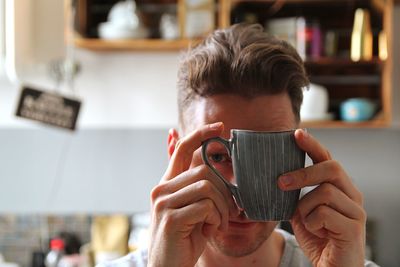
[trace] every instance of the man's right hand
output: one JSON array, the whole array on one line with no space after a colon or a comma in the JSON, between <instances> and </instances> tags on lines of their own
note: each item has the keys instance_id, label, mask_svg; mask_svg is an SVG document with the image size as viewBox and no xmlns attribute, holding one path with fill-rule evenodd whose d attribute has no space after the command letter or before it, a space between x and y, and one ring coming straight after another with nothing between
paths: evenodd
<instances>
[{"instance_id":1,"label":"man's right hand","mask_svg":"<svg viewBox=\"0 0 400 267\"><path fill-rule=\"evenodd\" d=\"M175 145L173 140L168 140L174 147L168 168L160 182L151 192L152 209L151 236L149 251L149 266L183 267L188 266L193 267L204 250L208 237L214 235L217 230L225 231L228 226L230 213L237 215L238 211L233 201L231 194L224 184L212 172L205 164L193 164L193 156L199 157L200 153L195 153L201 146L202 142L207 139L221 135L223 128L222 122L209 125L205 125L179 140ZM172 139L178 139L177 131L173 131Z\"/></svg>"}]
</instances>

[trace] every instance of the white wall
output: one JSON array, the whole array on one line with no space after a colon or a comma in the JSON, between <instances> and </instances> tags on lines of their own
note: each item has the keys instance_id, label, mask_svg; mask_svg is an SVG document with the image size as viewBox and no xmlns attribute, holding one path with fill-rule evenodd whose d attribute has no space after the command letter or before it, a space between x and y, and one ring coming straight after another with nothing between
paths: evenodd
<instances>
[{"instance_id":1,"label":"white wall","mask_svg":"<svg viewBox=\"0 0 400 267\"><path fill-rule=\"evenodd\" d=\"M22 213L39 212L67 213L72 212L127 212L140 211L148 208L148 194L152 186L157 183L166 166L165 141L168 127L176 125L176 91L175 87L178 53L141 53L135 52L113 53L98 53L82 50L77 52L77 58L81 61L83 70L76 82L77 93L84 101L82 113L79 119L79 130L74 134L51 128L45 128L13 116L18 90L7 81L0 81L0 212ZM397 191L400 187L400 131L395 129L375 129L365 130L337 129L333 130L311 130L333 153L344 166L365 195L365 206L370 218L376 220L377 226L378 262L383 266L396 266L400 260L398 249L400 245L400 236L397 225L400 220L400 195ZM24 80L45 87L51 87L51 83L43 74L45 69L42 65L25 74ZM399 121L400 108L399 79L399 51L395 50L396 65L393 80L395 93L394 104L395 119ZM398 33L400 11L397 7L394 32ZM394 47L400 47L398 35ZM35 57L36 62L40 63L40 58Z\"/></svg>"},{"instance_id":2,"label":"white wall","mask_svg":"<svg viewBox=\"0 0 400 267\"><path fill-rule=\"evenodd\" d=\"M167 164L166 141L167 130L147 129L101 129L93 129L81 130L73 134L61 130L49 129L1 129L0 134L0 213L68 213L110 213L121 212L130 214L134 212L145 211L149 209L149 192L159 181Z\"/></svg>"}]
</instances>

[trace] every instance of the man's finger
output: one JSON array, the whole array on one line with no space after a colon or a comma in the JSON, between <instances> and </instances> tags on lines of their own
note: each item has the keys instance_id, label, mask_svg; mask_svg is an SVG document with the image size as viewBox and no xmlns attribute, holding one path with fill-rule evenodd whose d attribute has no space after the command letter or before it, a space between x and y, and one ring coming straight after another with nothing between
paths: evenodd
<instances>
[{"instance_id":1,"label":"man's finger","mask_svg":"<svg viewBox=\"0 0 400 267\"><path fill-rule=\"evenodd\" d=\"M337 161L332 160L328 160L315 165L314 165L284 174L280 177L278 182L279 186L282 190L291 190L300 189L304 187L318 185L324 183L331 183L342 191L350 198L355 201L359 204L362 204L362 195L358 189L354 185L341 166Z\"/></svg>"},{"instance_id":2,"label":"man's finger","mask_svg":"<svg viewBox=\"0 0 400 267\"><path fill-rule=\"evenodd\" d=\"M169 181L159 184L153 191L154 194L160 195L164 195L171 194L178 191L185 187L202 180L207 180L211 182L221 193L224 197L229 207L230 214L237 215L239 211L234 201L231 193L227 187L210 169L210 168L205 165L201 165L194 168L184 172L180 174L173 179Z\"/></svg>"},{"instance_id":3,"label":"man's finger","mask_svg":"<svg viewBox=\"0 0 400 267\"><path fill-rule=\"evenodd\" d=\"M309 133L302 129L297 129L294 134L297 145L304 151L308 154L309 157L313 160L314 164L317 163L332 159L331 158L331 156L328 150L322 145L311 135Z\"/></svg>"},{"instance_id":4,"label":"man's finger","mask_svg":"<svg viewBox=\"0 0 400 267\"><path fill-rule=\"evenodd\" d=\"M356 239L360 238L359 234L363 226L362 222L348 218L331 208L325 205L320 206L304 219L304 225L307 230L317 235L323 230L327 230L328 236L338 241L352 242Z\"/></svg>"},{"instance_id":5,"label":"man's finger","mask_svg":"<svg viewBox=\"0 0 400 267\"><path fill-rule=\"evenodd\" d=\"M166 172L163 178L164 181L169 180L188 169L192 160L193 154L197 149L201 146L202 142L210 138L219 136L223 130L223 122L218 122L213 124L205 125L196 130L184 137L180 139L176 145L174 152L171 158L170 163Z\"/></svg>"},{"instance_id":6,"label":"man's finger","mask_svg":"<svg viewBox=\"0 0 400 267\"><path fill-rule=\"evenodd\" d=\"M221 228L226 230L228 226L229 213L229 209L228 204L223 195L210 181L206 180L201 180L196 182L160 199L162 203L163 209L167 208L172 209L179 209L197 202L207 199L211 200L214 204L217 210L221 217Z\"/></svg>"},{"instance_id":7,"label":"man's finger","mask_svg":"<svg viewBox=\"0 0 400 267\"><path fill-rule=\"evenodd\" d=\"M207 224L212 225L216 228L220 227L221 223L222 223L220 214L219 214L215 205L210 199L204 199L199 201L183 207L179 209L173 209L169 211L167 220L174 222L182 222L180 223L173 223L169 226L173 227L172 232L184 232L187 230L186 227L193 227L197 224Z\"/></svg>"},{"instance_id":8,"label":"man's finger","mask_svg":"<svg viewBox=\"0 0 400 267\"><path fill-rule=\"evenodd\" d=\"M315 189L308 193L300 200L297 208L299 213L303 219L307 217L314 210L318 207L322 205L326 205L330 207L338 212L351 219L358 220L365 220L366 216L364 211L361 206L351 199L340 190L331 184L329 183L323 183Z\"/></svg>"}]
</instances>

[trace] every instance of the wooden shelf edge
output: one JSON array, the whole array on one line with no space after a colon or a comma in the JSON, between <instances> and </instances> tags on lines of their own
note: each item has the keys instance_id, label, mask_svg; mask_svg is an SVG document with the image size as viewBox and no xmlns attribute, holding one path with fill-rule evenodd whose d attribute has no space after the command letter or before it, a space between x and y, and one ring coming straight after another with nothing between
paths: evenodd
<instances>
[{"instance_id":1,"label":"wooden shelf edge","mask_svg":"<svg viewBox=\"0 0 400 267\"><path fill-rule=\"evenodd\" d=\"M316 59L306 59L304 63L307 66L331 66L333 65L337 67L350 66L367 66L382 65L386 62L375 55L371 60L367 60L353 61L351 59L343 58L327 57L323 57Z\"/></svg>"},{"instance_id":2,"label":"wooden shelf edge","mask_svg":"<svg viewBox=\"0 0 400 267\"><path fill-rule=\"evenodd\" d=\"M373 128L386 128L390 126L390 122L387 121L382 119L378 119L380 120L375 120L360 122L356 122L334 121L310 121L302 122L299 127L306 128L354 128L352 129L360 128L364 129Z\"/></svg>"},{"instance_id":3,"label":"wooden shelf edge","mask_svg":"<svg viewBox=\"0 0 400 267\"><path fill-rule=\"evenodd\" d=\"M152 39L146 39L124 40L107 40L91 38L74 37L74 43L76 47L85 49L94 50L140 50L163 51L169 51L184 50L188 48L193 45L197 44L200 40L184 39L174 40Z\"/></svg>"},{"instance_id":4,"label":"wooden shelf edge","mask_svg":"<svg viewBox=\"0 0 400 267\"><path fill-rule=\"evenodd\" d=\"M334 4L340 3L347 4L349 3L349 0L301 0L285 0L285 4L323 4L327 6ZM244 2L263 3L272 4L276 2L276 0L229 0L234 3L240 2ZM362 0L351 0L351 4L352 3L362 2ZM400 0L392 0L395 1L400 2Z\"/></svg>"}]
</instances>

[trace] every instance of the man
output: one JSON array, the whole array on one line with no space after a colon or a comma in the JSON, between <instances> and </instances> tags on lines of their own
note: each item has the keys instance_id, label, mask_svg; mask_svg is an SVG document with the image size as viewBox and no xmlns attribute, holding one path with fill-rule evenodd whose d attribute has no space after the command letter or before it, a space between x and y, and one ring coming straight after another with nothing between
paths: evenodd
<instances>
[{"instance_id":1,"label":"man","mask_svg":"<svg viewBox=\"0 0 400 267\"><path fill-rule=\"evenodd\" d=\"M307 132L300 130L295 131L296 143L313 159L314 165L280 176L277 182L281 190L292 190L317 185L316 189L308 193L300 200L291 224L296 238L281 230L275 230L278 222L256 222L248 220L237 208L231 195L224 185L202 161L200 150L202 142L209 138L219 136L230 138L230 129L273 131L296 129L299 125L299 114L302 98L302 89L309 84L302 61L295 50L285 42L273 38L264 33L261 26L238 24L224 30L217 30L202 43L188 52L181 65L178 76L179 131L171 128L168 138L169 165L161 181L151 192L152 213L150 246L118 260L113 263L131 266L203 267L222 266L377 266L364 260L366 214L362 206L362 196L338 162L334 161L327 150ZM233 180L231 161L224 148L211 145L209 158L223 175Z\"/></svg>"}]
</instances>

